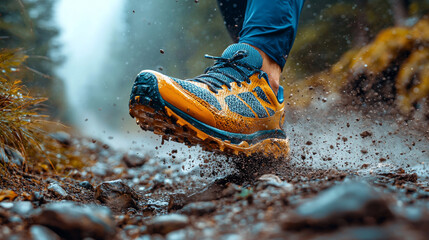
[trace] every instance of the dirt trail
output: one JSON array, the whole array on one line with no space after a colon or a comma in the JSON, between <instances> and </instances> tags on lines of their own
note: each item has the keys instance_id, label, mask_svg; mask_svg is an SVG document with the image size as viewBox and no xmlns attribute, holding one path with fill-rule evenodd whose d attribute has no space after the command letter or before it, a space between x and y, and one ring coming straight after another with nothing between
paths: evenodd
<instances>
[{"instance_id":1,"label":"dirt trail","mask_svg":"<svg viewBox=\"0 0 429 240\"><path fill-rule=\"evenodd\" d=\"M96 159L96 164L81 171L73 170L64 178L48 172L15 173L1 180L1 188L14 191L15 196L2 192L5 201L0 202L0 239L7 239L77 239L88 237L99 239L251 239L299 239L306 238L329 239L424 239L428 234L429 213L428 156L428 139L424 134L399 124L379 112L361 113L341 107L329 102L314 104L305 110L289 112L286 129L291 141L291 154L288 160L278 161L256 157L240 159L214 155L168 143L157 147L150 153L120 152L88 139L71 137L70 141L84 148L90 148Z\"/></svg>"}]
</instances>

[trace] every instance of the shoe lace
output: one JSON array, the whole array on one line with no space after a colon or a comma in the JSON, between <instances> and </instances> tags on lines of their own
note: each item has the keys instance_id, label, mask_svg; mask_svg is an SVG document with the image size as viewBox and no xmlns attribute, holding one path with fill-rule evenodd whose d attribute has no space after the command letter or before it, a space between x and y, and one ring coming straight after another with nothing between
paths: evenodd
<instances>
[{"instance_id":1,"label":"shoe lace","mask_svg":"<svg viewBox=\"0 0 429 240\"><path fill-rule=\"evenodd\" d=\"M264 76L267 80L268 78L266 73L259 69L256 69L252 66L239 60L248 56L247 51L243 50L238 50L232 57L228 58L205 55L206 58L216 60L214 66L207 68L204 73L192 79L186 79L192 81L199 82L207 85L212 92L217 93L220 88L221 90L223 85L227 86L228 90L232 88L230 82L215 75L212 73L217 73L222 75L230 79L234 82L236 82L239 87L241 87L243 82L251 83L249 77L258 72L258 78L260 79ZM241 78L237 78L237 77L222 71L222 68L231 68L235 70L239 74ZM242 68L244 68L250 71L250 73L246 73Z\"/></svg>"}]
</instances>

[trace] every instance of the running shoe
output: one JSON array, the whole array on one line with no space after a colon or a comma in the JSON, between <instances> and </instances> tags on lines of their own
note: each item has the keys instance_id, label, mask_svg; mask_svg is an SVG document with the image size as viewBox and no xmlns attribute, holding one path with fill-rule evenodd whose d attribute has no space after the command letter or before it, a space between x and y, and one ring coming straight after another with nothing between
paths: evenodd
<instances>
[{"instance_id":1,"label":"running shoe","mask_svg":"<svg viewBox=\"0 0 429 240\"><path fill-rule=\"evenodd\" d=\"M184 143L190 146L199 145L205 150L223 152L221 153L249 156L255 154L261 154L267 157L281 158L287 156L289 149L289 144L283 126L285 116L284 109L283 88L280 87L277 96L270 86L267 74L261 70L263 60L258 51L249 45L245 44L232 44L224 51L221 57L205 56L216 61L214 65L206 69L205 73L194 78L183 80L167 76L158 72L146 70L139 73L133 85L129 105L130 114L142 129L151 131L162 136L164 140L171 140Z\"/></svg>"}]
</instances>

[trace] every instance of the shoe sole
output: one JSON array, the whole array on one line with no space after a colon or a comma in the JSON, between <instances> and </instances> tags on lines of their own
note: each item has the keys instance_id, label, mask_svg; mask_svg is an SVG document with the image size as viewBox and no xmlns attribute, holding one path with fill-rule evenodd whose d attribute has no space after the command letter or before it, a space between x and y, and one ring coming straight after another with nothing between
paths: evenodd
<instances>
[{"instance_id":1,"label":"shoe sole","mask_svg":"<svg viewBox=\"0 0 429 240\"><path fill-rule=\"evenodd\" d=\"M283 131L279 130L261 131L251 135L231 133L217 129L202 123L177 109L167 102L163 100L158 90L157 81L156 77L150 73L144 72L137 76L132 89L129 105L129 112L131 116L136 119L136 122L143 130L150 131L162 136L162 140L171 140L191 146L200 145L203 150L221 153L227 155L242 155L246 156L259 155L277 159L286 157L289 152L289 143ZM277 137L265 137L269 135Z\"/></svg>"}]
</instances>

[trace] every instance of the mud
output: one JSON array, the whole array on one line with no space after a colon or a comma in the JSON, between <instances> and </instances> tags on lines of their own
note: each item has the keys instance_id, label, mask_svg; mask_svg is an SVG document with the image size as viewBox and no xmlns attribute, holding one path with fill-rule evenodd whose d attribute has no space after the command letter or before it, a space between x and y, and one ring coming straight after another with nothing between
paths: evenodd
<instances>
[{"instance_id":1,"label":"mud","mask_svg":"<svg viewBox=\"0 0 429 240\"><path fill-rule=\"evenodd\" d=\"M94 145L92 150L98 157L92 166L80 170L72 169L63 177L51 172L25 172L14 170L9 176L1 178L0 239L42 239L43 235L49 239L78 239L82 237L97 239L324 239L425 239L429 234L427 226L429 222L428 141L426 133L415 129L380 111L364 112L339 107L328 98L326 102L314 104L301 112L289 112L286 129L291 143L291 155L286 159L274 160L261 156L242 158L220 156L205 152L190 154L186 148L178 149L166 142L153 153L122 152L102 144ZM74 221L76 216L85 220L84 224ZM83 137L74 141L91 142ZM52 216L59 220L53 222Z\"/></svg>"}]
</instances>

